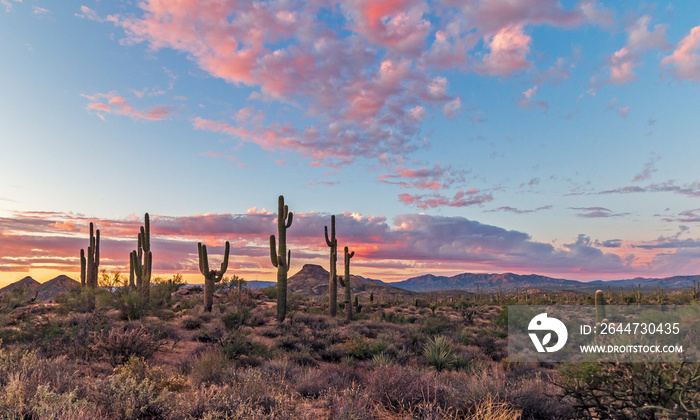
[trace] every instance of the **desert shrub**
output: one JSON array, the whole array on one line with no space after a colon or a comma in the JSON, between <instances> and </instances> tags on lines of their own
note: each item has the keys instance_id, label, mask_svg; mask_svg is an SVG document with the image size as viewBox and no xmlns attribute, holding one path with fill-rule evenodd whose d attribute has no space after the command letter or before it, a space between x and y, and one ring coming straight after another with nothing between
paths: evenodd
<instances>
[{"instance_id":1,"label":"desert shrub","mask_svg":"<svg viewBox=\"0 0 700 420\"><path fill-rule=\"evenodd\" d=\"M423 322L422 328L425 334L431 336L443 333L451 327L449 320L443 313L439 313L425 318Z\"/></svg>"},{"instance_id":2,"label":"desert shrub","mask_svg":"<svg viewBox=\"0 0 700 420\"><path fill-rule=\"evenodd\" d=\"M200 328L202 324L202 320L200 317L192 316L187 316L182 319L182 327L188 330L193 330L198 329Z\"/></svg>"},{"instance_id":3,"label":"desert shrub","mask_svg":"<svg viewBox=\"0 0 700 420\"><path fill-rule=\"evenodd\" d=\"M220 328L212 327L204 327L194 334L193 339L194 341L198 341L204 343L218 343L223 336L223 332Z\"/></svg>"},{"instance_id":4,"label":"desert shrub","mask_svg":"<svg viewBox=\"0 0 700 420\"><path fill-rule=\"evenodd\" d=\"M423 348L422 352L426 359L428 364L436 369L438 372L447 369L453 368L456 362L455 349L450 339L441 335L430 338Z\"/></svg>"},{"instance_id":5,"label":"desert shrub","mask_svg":"<svg viewBox=\"0 0 700 420\"><path fill-rule=\"evenodd\" d=\"M365 384L370 395L374 395L385 408L396 412L409 411L423 403L432 402L443 408L449 406L449 396L447 391L437 380L434 373L414 370L403 366L394 365L392 366L380 367L369 373Z\"/></svg>"},{"instance_id":6,"label":"desert shrub","mask_svg":"<svg viewBox=\"0 0 700 420\"><path fill-rule=\"evenodd\" d=\"M273 300L277 299L277 294L278 290L276 285L275 285L260 289L260 292L266 296L268 298Z\"/></svg>"},{"instance_id":7,"label":"desert shrub","mask_svg":"<svg viewBox=\"0 0 700 420\"><path fill-rule=\"evenodd\" d=\"M132 357L138 357L147 359L165 347L165 343L159 340L155 340L146 327L142 326L134 328L125 327L115 328L106 333L92 333L93 337L93 343L89 348L94 352L102 359L116 366L126 361Z\"/></svg>"},{"instance_id":8,"label":"desert shrub","mask_svg":"<svg viewBox=\"0 0 700 420\"><path fill-rule=\"evenodd\" d=\"M255 347L255 346L248 336L242 332L236 331L222 337L219 341L223 353L230 359L236 359L243 355L247 355L251 354Z\"/></svg>"},{"instance_id":9,"label":"desert shrub","mask_svg":"<svg viewBox=\"0 0 700 420\"><path fill-rule=\"evenodd\" d=\"M178 301L173 307L173 311L178 312L186 310L190 310L194 308L199 305L203 305L203 297L189 297L187 298L183 298ZM194 287L189 289L194 290ZM199 288L199 289L201 293L201 288Z\"/></svg>"},{"instance_id":10,"label":"desert shrub","mask_svg":"<svg viewBox=\"0 0 700 420\"><path fill-rule=\"evenodd\" d=\"M660 363L640 362L636 363L586 363L566 365L560 372L562 379L556 383L562 390L564 396L573 399L575 408L579 415L602 418L623 419L693 418L700 409L700 363Z\"/></svg>"},{"instance_id":11,"label":"desert shrub","mask_svg":"<svg viewBox=\"0 0 700 420\"><path fill-rule=\"evenodd\" d=\"M259 307L251 311L250 317L248 321L248 325L255 327L263 325L267 323L275 315L273 311L264 307Z\"/></svg>"},{"instance_id":12,"label":"desert shrub","mask_svg":"<svg viewBox=\"0 0 700 420\"><path fill-rule=\"evenodd\" d=\"M10 313L15 309L22 306L26 303L27 299L27 291L26 287L15 287L8 292L0 295L0 313Z\"/></svg>"},{"instance_id":13,"label":"desert shrub","mask_svg":"<svg viewBox=\"0 0 700 420\"><path fill-rule=\"evenodd\" d=\"M39 385L29 404L30 410L29 418L33 418L45 420L61 420L65 419L78 420L92 420L103 417L103 413L95 404L83 399L79 399L74 391L67 393L60 393L54 392L48 385Z\"/></svg>"},{"instance_id":14,"label":"desert shrub","mask_svg":"<svg viewBox=\"0 0 700 420\"><path fill-rule=\"evenodd\" d=\"M65 314L79 312L79 313L92 312L95 307L94 302L96 301L102 304L99 306L108 306L110 305L103 302L109 302L111 299L111 293L102 289L92 290L78 286L70 289L69 292L59 295L56 299L58 305L56 310L61 314Z\"/></svg>"},{"instance_id":15,"label":"desert shrub","mask_svg":"<svg viewBox=\"0 0 700 420\"><path fill-rule=\"evenodd\" d=\"M487 397L478 403L476 405L471 413L469 418L475 420L521 420L521 411L514 408L508 403L503 401L499 401L489 394Z\"/></svg>"},{"instance_id":16,"label":"desert shrub","mask_svg":"<svg viewBox=\"0 0 700 420\"><path fill-rule=\"evenodd\" d=\"M111 302L111 306L119 311L119 319L124 320L136 320L146 315L149 305L148 299L136 290L133 290L129 288L121 288L111 294L113 298Z\"/></svg>"},{"instance_id":17,"label":"desert shrub","mask_svg":"<svg viewBox=\"0 0 700 420\"><path fill-rule=\"evenodd\" d=\"M574 402L567 398L563 398L561 394L561 390L548 379L542 376L539 371L534 373L520 378L516 381L511 380L512 387L509 388L505 397L510 404L522 412L522 417L524 420L533 419L565 419L576 418L576 414L572 406Z\"/></svg>"},{"instance_id":18,"label":"desert shrub","mask_svg":"<svg viewBox=\"0 0 700 420\"><path fill-rule=\"evenodd\" d=\"M374 412L371 400L358 384L353 384L351 388L343 389L336 393L331 393L328 399L329 403L329 418L341 420L362 419L369 419L374 417Z\"/></svg>"},{"instance_id":19,"label":"desert shrub","mask_svg":"<svg viewBox=\"0 0 700 420\"><path fill-rule=\"evenodd\" d=\"M167 410L168 403L171 399L171 392L159 386L150 375L148 365L140 358L131 358L124 364L115 368L114 373L107 378L106 388L101 401L110 410L111 418L128 419L162 418Z\"/></svg>"},{"instance_id":20,"label":"desert shrub","mask_svg":"<svg viewBox=\"0 0 700 420\"><path fill-rule=\"evenodd\" d=\"M301 366L308 366L313 367L318 366L318 364L312 355L308 348L301 347L301 349L290 352L287 355L291 361Z\"/></svg>"},{"instance_id":21,"label":"desert shrub","mask_svg":"<svg viewBox=\"0 0 700 420\"><path fill-rule=\"evenodd\" d=\"M228 357L220 351L207 351L197 356L188 366L188 375L193 386L198 387L205 384L223 384L231 377L232 367L231 363Z\"/></svg>"},{"instance_id":22,"label":"desert shrub","mask_svg":"<svg viewBox=\"0 0 700 420\"><path fill-rule=\"evenodd\" d=\"M32 418L33 408L32 401L45 401L41 393L47 394L49 389L52 393L59 395L75 393L76 398L85 395L87 388L83 378L84 373L81 367L63 356L49 359L42 357L35 351L29 351L11 350L0 347L0 415L7 413L7 418ZM43 390L38 389L42 386L48 387ZM37 392L41 392L37 398Z\"/></svg>"},{"instance_id":23,"label":"desert shrub","mask_svg":"<svg viewBox=\"0 0 700 420\"><path fill-rule=\"evenodd\" d=\"M250 317L250 310L245 307L239 307L234 310L223 315L222 317L222 321L225 327L230 330L237 330L244 326Z\"/></svg>"},{"instance_id":24,"label":"desert shrub","mask_svg":"<svg viewBox=\"0 0 700 420\"><path fill-rule=\"evenodd\" d=\"M294 384L294 389L300 394L305 397L320 397L323 393L327 391L325 374L319 369L311 368L305 370L303 374L298 379Z\"/></svg>"},{"instance_id":25,"label":"desert shrub","mask_svg":"<svg viewBox=\"0 0 700 420\"><path fill-rule=\"evenodd\" d=\"M41 351L44 356L49 357L63 355L73 358L88 360L92 357L90 347L93 343L93 333L106 333L110 328L110 323L107 317L98 313L79 313L70 315L67 319L61 320L55 319L41 326L33 326L33 332L37 338L32 344Z\"/></svg>"},{"instance_id":26,"label":"desert shrub","mask_svg":"<svg viewBox=\"0 0 700 420\"><path fill-rule=\"evenodd\" d=\"M359 360L363 360L367 359L372 356L371 347L369 341L365 338L359 335L354 336L346 339L340 346L345 353L346 354L354 358Z\"/></svg>"},{"instance_id":27,"label":"desert shrub","mask_svg":"<svg viewBox=\"0 0 700 420\"><path fill-rule=\"evenodd\" d=\"M172 301L172 293L176 292L184 282L181 278L177 277L163 281L159 281L156 279L155 283L150 290L150 303L153 308L164 308L169 306Z\"/></svg>"}]
</instances>

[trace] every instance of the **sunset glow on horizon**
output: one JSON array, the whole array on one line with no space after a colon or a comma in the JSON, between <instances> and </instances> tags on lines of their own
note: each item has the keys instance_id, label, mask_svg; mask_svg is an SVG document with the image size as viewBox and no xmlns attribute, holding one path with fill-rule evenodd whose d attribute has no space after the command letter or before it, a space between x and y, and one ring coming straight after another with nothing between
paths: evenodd
<instances>
[{"instance_id":1,"label":"sunset glow on horizon","mask_svg":"<svg viewBox=\"0 0 700 420\"><path fill-rule=\"evenodd\" d=\"M79 251L87 246L90 221L101 231L101 269L128 275L128 260L146 211L151 217L154 276L185 275L185 280L198 283L197 242L206 242L213 263L221 259L225 240L232 244L228 273L252 280L275 280L267 241L276 231L277 196L282 194L295 216L287 235L294 274L305 264L329 265L323 229L336 214L339 245L354 249L353 274L392 282L423 274L450 275L467 272L537 274L575 280L616 279L700 274L700 145L700 9L688 1L629 4L593 0L565 1L546 0L244 1L174 1L56 3L39 0L0 0L0 286L31 276L42 282L64 273L79 280Z\"/></svg>"}]
</instances>

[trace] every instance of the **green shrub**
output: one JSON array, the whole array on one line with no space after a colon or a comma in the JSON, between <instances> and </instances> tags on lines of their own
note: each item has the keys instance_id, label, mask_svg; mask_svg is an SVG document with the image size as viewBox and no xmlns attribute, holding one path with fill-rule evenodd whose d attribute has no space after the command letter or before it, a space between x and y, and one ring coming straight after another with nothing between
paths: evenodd
<instances>
[{"instance_id":1,"label":"green shrub","mask_svg":"<svg viewBox=\"0 0 700 420\"><path fill-rule=\"evenodd\" d=\"M146 327L142 326L130 329L126 326L121 328L114 328L106 333L92 333L94 342L90 349L101 358L115 366L124 362L133 357L137 357L147 359L165 347L165 343L156 339L151 335Z\"/></svg>"},{"instance_id":2,"label":"green shrub","mask_svg":"<svg viewBox=\"0 0 700 420\"><path fill-rule=\"evenodd\" d=\"M111 418L116 418L129 420L133 419L162 418L167 411L168 403L171 399L171 393L165 389L159 388L157 383L149 375L148 365L142 359L133 358L124 364L115 368L114 373L107 378L108 385L106 402L112 414Z\"/></svg>"},{"instance_id":3,"label":"green shrub","mask_svg":"<svg viewBox=\"0 0 700 420\"><path fill-rule=\"evenodd\" d=\"M229 330L237 330L244 326L250 318L250 310L245 307L238 307L234 311L226 313L222 317L222 321L225 327Z\"/></svg>"},{"instance_id":4,"label":"green shrub","mask_svg":"<svg viewBox=\"0 0 700 420\"><path fill-rule=\"evenodd\" d=\"M201 327L202 323L202 319L198 317L190 316L188 316L183 318L182 323L183 327L188 330L193 330L198 329Z\"/></svg>"},{"instance_id":5,"label":"green shrub","mask_svg":"<svg viewBox=\"0 0 700 420\"><path fill-rule=\"evenodd\" d=\"M441 335L431 338L430 338L423 348L422 353L426 358L429 365L433 367L438 371L453 368L456 361L454 346L449 338Z\"/></svg>"}]
</instances>

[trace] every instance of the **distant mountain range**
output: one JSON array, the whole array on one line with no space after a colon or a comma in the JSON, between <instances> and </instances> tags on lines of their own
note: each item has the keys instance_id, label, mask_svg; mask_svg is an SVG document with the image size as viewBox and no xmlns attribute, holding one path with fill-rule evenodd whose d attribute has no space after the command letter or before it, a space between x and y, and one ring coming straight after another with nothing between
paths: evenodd
<instances>
[{"instance_id":1,"label":"distant mountain range","mask_svg":"<svg viewBox=\"0 0 700 420\"><path fill-rule=\"evenodd\" d=\"M686 288L692 286L694 280L700 283L700 275L678 276L663 278L641 278L607 281L600 280L588 282L554 278L534 274L524 275L509 273L498 274L476 273L463 273L451 277L428 274L397 282L390 283L351 274L351 288L353 297L358 293L363 299L371 293L394 296L409 297L421 292L431 292L453 290L475 292L478 285L479 291L490 292L500 289L504 292L511 292L517 289L564 290L578 291L587 293L610 286L613 290L623 287L627 289L639 285L644 289L656 288L659 284L663 289ZM29 276L0 289L0 294L8 292L16 287L26 287L26 298L33 298L36 293L38 302L53 301L59 294L67 292L80 283L63 274L41 284ZM320 296L328 294L328 286L329 272L320 265L305 264L300 271L288 278L288 292L293 293L300 293L306 296ZM275 285L273 281L248 281L248 285L252 290ZM342 287L338 284L339 296L342 296Z\"/></svg>"},{"instance_id":2,"label":"distant mountain range","mask_svg":"<svg viewBox=\"0 0 700 420\"><path fill-rule=\"evenodd\" d=\"M4 287L0 290L0 294L6 293L17 287L24 287L26 290L26 298L32 298L36 295L36 301L41 302L46 302L53 301L59 295L68 291L72 288L81 284L65 275L60 275L44 283L40 283L31 277L27 276L20 280Z\"/></svg>"},{"instance_id":3,"label":"distant mountain range","mask_svg":"<svg viewBox=\"0 0 700 420\"><path fill-rule=\"evenodd\" d=\"M693 280L700 281L700 275L690 276L677 276L666 278L639 278L622 280L606 281L601 280L586 282L554 278L538 275L521 275L510 273L497 274L477 273L463 273L451 277L428 274L393 283L378 282L400 288L417 292L427 292L447 290L457 290L476 291L478 286L479 290L488 291L498 290L499 286L505 292L527 289L588 291L607 287L616 288L623 287L627 288L639 285L643 288L654 288L658 285L665 289L674 288L685 288L693 285Z\"/></svg>"}]
</instances>

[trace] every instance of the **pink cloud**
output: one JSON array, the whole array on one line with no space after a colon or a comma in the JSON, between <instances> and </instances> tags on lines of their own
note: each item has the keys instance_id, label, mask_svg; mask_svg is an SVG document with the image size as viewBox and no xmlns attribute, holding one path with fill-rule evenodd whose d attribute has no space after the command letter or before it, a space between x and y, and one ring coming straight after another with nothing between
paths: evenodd
<instances>
[{"instance_id":1,"label":"pink cloud","mask_svg":"<svg viewBox=\"0 0 700 420\"><path fill-rule=\"evenodd\" d=\"M352 26L357 32L373 42L399 52L417 54L424 48L424 41L430 31L430 22L422 17L427 10L427 5L421 1L405 0L362 0L343 3L343 7L354 22Z\"/></svg>"},{"instance_id":2,"label":"pink cloud","mask_svg":"<svg viewBox=\"0 0 700 420\"><path fill-rule=\"evenodd\" d=\"M476 189L473 188L466 191L461 189L451 198L445 196L437 193L429 194L418 194L414 195L406 193L399 194L399 201L407 205L414 205L419 208L424 209L447 206L448 207L465 207L477 205L481 205L485 203L493 200L493 196L489 193L481 193Z\"/></svg>"},{"instance_id":3,"label":"pink cloud","mask_svg":"<svg viewBox=\"0 0 700 420\"><path fill-rule=\"evenodd\" d=\"M700 82L700 55L697 50L700 50L700 25L691 29L690 33L680 41L671 55L666 57L662 61L662 66L665 70L670 72L676 79L681 80L685 79L696 82Z\"/></svg>"},{"instance_id":4,"label":"pink cloud","mask_svg":"<svg viewBox=\"0 0 700 420\"><path fill-rule=\"evenodd\" d=\"M538 86L536 85L522 93L518 102L518 106L522 108L529 108L534 106L540 108L547 110L549 105L543 101L539 101L535 100L535 96L538 90Z\"/></svg>"},{"instance_id":5,"label":"pink cloud","mask_svg":"<svg viewBox=\"0 0 700 420\"><path fill-rule=\"evenodd\" d=\"M489 51L484 57L482 63L475 68L478 73L485 73L493 75L504 76L508 75L514 72L531 66L533 63L527 60L527 56L530 50L529 46L531 38L523 32L523 25L510 25L500 29L500 30L488 39L487 44Z\"/></svg>"},{"instance_id":6,"label":"pink cloud","mask_svg":"<svg viewBox=\"0 0 700 420\"><path fill-rule=\"evenodd\" d=\"M638 19L632 27L628 28L628 37L626 46L615 52L609 59L610 76L608 80L610 83L621 84L628 83L636 80L637 77L633 69L639 66L643 52L654 49L665 49L669 46L666 40L666 31L669 25L663 24L655 25L653 32L648 30L648 28L651 18L645 15Z\"/></svg>"},{"instance_id":7,"label":"pink cloud","mask_svg":"<svg viewBox=\"0 0 700 420\"><path fill-rule=\"evenodd\" d=\"M383 174L379 176L379 181L384 183L397 184L405 188L412 188L437 190L447 188L457 182L464 182L466 171L455 170L448 166L443 166L439 163L430 168L407 168L399 165L395 169L395 173Z\"/></svg>"},{"instance_id":8,"label":"pink cloud","mask_svg":"<svg viewBox=\"0 0 700 420\"><path fill-rule=\"evenodd\" d=\"M472 25L479 28L481 32L487 35L491 35L511 26L536 25L546 24L559 27L575 27L585 24L598 24L606 26L611 25L613 18L612 12L599 6L598 2L594 0L584 0L577 2L571 10L565 10L558 0L522 0L518 1L504 0L484 0L476 2L455 0L442 0L445 5L459 8L465 18Z\"/></svg>"},{"instance_id":9,"label":"pink cloud","mask_svg":"<svg viewBox=\"0 0 700 420\"><path fill-rule=\"evenodd\" d=\"M168 119L174 112L174 107L167 105L160 105L152 107L146 110L138 110L127 103L126 99L111 93L109 94L99 94L92 96L83 95L88 99L95 101L99 98L106 98L108 102L93 102L88 104L87 109L101 112L127 116L137 119L158 120ZM104 115L97 113L100 118L104 120Z\"/></svg>"}]
</instances>

